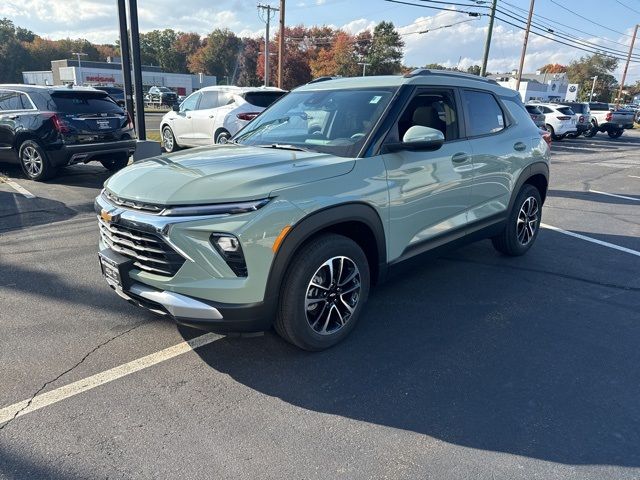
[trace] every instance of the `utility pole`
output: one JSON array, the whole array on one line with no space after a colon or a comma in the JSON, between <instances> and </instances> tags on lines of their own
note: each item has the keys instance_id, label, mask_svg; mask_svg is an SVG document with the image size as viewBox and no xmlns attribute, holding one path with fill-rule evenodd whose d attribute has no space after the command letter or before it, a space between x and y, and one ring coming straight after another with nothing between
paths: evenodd
<instances>
[{"instance_id":1,"label":"utility pole","mask_svg":"<svg viewBox=\"0 0 640 480\"><path fill-rule=\"evenodd\" d=\"M370 66L372 64L370 63L362 62L358 62L358 65L362 65L363 67L363 71L362 75L363 77L366 76L366 66Z\"/></svg>"},{"instance_id":2,"label":"utility pole","mask_svg":"<svg viewBox=\"0 0 640 480\"><path fill-rule=\"evenodd\" d=\"M269 87L269 78L270 74L269 65L269 37L270 23L272 16L272 12L279 11L279 8L271 7L270 5L258 4L257 7L259 11L260 18L266 23L265 42L264 56L265 54L264 65L265 72L264 79L264 86Z\"/></svg>"},{"instance_id":3,"label":"utility pole","mask_svg":"<svg viewBox=\"0 0 640 480\"><path fill-rule=\"evenodd\" d=\"M480 76L483 77L486 75L486 71L489 53L492 36L494 23L497 0L493 0L492 3L490 16L487 35L485 43L483 59L481 69Z\"/></svg>"},{"instance_id":4,"label":"utility pole","mask_svg":"<svg viewBox=\"0 0 640 480\"><path fill-rule=\"evenodd\" d=\"M280 12L279 27L280 29L278 59L278 87L283 89L283 70L285 47L285 0L280 0Z\"/></svg>"},{"instance_id":5,"label":"utility pole","mask_svg":"<svg viewBox=\"0 0 640 480\"><path fill-rule=\"evenodd\" d=\"M591 102L593 101L594 90L595 88L596 82L598 78L597 74L596 76L592 77L593 81L592 86L591 93L588 101Z\"/></svg>"},{"instance_id":6,"label":"utility pole","mask_svg":"<svg viewBox=\"0 0 640 480\"><path fill-rule=\"evenodd\" d=\"M621 82L617 100L615 105L619 105L623 90L631 57L634 47L635 41L640 24L636 24L631 42L630 48L628 54Z\"/></svg>"},{"instance_id":7,"label":"utility pole","mask_svg":"<svg viewBox=\"0 0 640 480\"><path fill-rule=\"evenodd\" d=\"M72 54L77 56L78 62L78 75L80 79L80 81L78 84L78 79L76 79L76 85L82 85L83 81L82 80L82 73L81 56L86 56L89 54L78 52L72 52Z\"/></svg>"},{"instance_id":8,"label":"utility pole","mask_svg":"<svg viewBox=\"0 0 640 480\"><path fill-rule=\"evenodd\" d=\"M517 74L516 91L520 92L519 90L525 58L528 40L531 24L534 7L535 0L531 0L524 40L520 62L519 67Z\"/></svg>"}]
</instances>

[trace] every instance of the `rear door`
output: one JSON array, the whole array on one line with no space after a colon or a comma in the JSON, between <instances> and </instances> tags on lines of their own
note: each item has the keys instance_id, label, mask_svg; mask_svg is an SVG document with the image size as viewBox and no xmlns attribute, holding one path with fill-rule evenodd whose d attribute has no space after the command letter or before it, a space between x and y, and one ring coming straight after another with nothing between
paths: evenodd
<instances>
[{"instance_id":1,"label":"rear door","mask_svg":"<svg viewBox=\"0 0 640 480\"><path fill-rule=\"evenodd\" d=\"M25 116L36 114L37 110L26 94L19 92L6 89L0 89L0 159L7 160L11 160L15 159L15 155L12 149L15 136L16 130L24 122Z\"/></svg>"},{"instance_id":2,"label":"rear door","mask_svg":"<svg viewBox=\"0 0 640 480\"><path fill-rule=\"evenodd\" d=\"M70 90L68 91L55 91L50 95L56 107L56 111L62 122L63 128L68 129L71 138L79 143L88 142L107 142L121 139L119 133L121 129L126 128L128 121L127 115L106 92Z\"/></svg>"},{"instance_id":3,"label":"rear door","mask_svg":"<svg viewBox=\"0 0 640 480\"><path fill-rule=\"evenodd\" d=\"M464 89L462 93L467 129L467 134L473 155L473 187L471 193L471 207L468 213L469 224L478 224L499 219L506 214L511 194L511 188L530 155L532 132L536 132L531 124L529 115L518 100L512 99L501 101L492 92L483 90Z\"/></svg>"},{"instance_id":4,"label":"rear door","mask_svg":"<svg viewBox=\"0 0 640 480\"><path fill-rule=\"evenodd\" d=\"M202 91L200 101L198 107L192 113L193 142L197 145L209 145L213 144L214 124L217 112L220 106L220 102L221 92L217 90Z\"/></svg>"}]
</instances>

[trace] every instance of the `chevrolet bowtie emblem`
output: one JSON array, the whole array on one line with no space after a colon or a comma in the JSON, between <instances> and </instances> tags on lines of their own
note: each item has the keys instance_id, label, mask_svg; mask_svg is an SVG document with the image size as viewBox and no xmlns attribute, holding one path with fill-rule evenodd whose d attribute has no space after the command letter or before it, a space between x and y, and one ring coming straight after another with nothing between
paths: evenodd
<instances>
[{"instance_id":1,"label":"chevrolet bowtie emblem","mask_svg":"<svg viewBox=\"0 0 640 480\"><path fill-rule=\"evenodd\" d=\"M105 221L106 222L111 222L113 218L113 215L109 212L104 209L102 209L100 215L101 219Z\"/></svg>"}]
</instances>

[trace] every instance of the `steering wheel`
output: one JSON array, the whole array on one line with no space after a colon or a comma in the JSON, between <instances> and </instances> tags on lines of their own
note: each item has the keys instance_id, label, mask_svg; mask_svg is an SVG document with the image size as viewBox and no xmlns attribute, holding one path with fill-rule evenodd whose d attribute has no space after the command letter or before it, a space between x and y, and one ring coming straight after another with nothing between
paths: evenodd
<instances>
[{"instance_id":1,"label":"steering wheel","mask_svg":"<svg viewBox=\"0 0 640 480\"><path fill-rule=\"evenodd\" d=\"M365 134L363 133L356 133L351 136L350 139L359 139L365 136Z\"/></svg>"}]
</instances>

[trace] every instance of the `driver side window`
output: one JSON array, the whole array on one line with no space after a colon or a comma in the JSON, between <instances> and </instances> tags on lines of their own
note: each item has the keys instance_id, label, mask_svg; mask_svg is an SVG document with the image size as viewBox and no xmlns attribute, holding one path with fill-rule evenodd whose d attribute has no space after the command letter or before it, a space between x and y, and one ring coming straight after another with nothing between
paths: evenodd
<instances>
[{"instance_id":1,"label":"driver side window","mask_svg":"<svg viewBox=\"0 0 640 480\"><path fill-rule=\"evenodd\" d=\"M390 141L394 142L401 141L409 128L416 126L420 126L429 127L441 131L445 137L445 142L455 140L459 138L458 118L454 96L452 91L441 91L431 90L419 92L413 97L399 119L395 127L390 134Z\"/></svg>"},{"instance_id":2,"label":"driver side window","mask_svg":"<svg viewBox=\"0 0 640 480\"><path fill-rule=\"evenodd\" d=\"M200 93L197 93L193 94L184 101L180 106L180 111L183 112L196 110L200 99L201 95Z\"/></svg>"}]
</instances>

